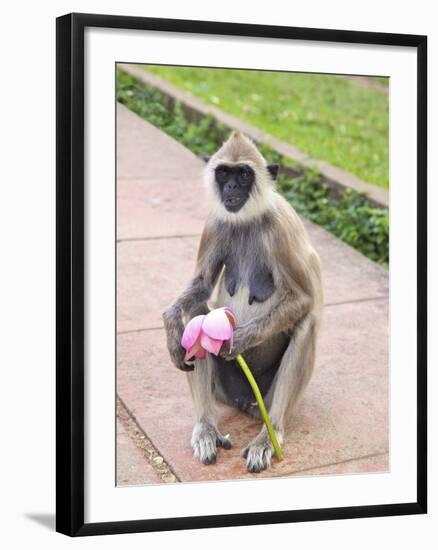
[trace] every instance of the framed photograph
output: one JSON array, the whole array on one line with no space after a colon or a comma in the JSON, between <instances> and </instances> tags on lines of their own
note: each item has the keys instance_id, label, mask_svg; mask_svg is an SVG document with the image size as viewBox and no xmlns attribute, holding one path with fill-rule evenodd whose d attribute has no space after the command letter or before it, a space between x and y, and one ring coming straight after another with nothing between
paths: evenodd
<instances>
[{"instance_id":1,"label":"framed photograph","mask_svg":"<svg viewBox=\"0 0 438 550\"><path fill-rule=\"evenodd\" d=\"M69 13L57 19L57 531L72 536L185 529L427 513L426 382L426 185L427 41L425 36Z\"/></svg>"}]
</instances>

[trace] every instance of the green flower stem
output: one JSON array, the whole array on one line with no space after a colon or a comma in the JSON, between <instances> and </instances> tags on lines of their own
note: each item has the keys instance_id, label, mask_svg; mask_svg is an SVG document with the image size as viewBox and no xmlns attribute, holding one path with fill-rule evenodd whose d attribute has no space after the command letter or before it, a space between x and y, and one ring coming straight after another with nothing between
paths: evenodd
<instances>
[{"instance_id":1,"label":"green flower stem","mask_svg":"<svg viewBox=\"0 0 438 550\"><path fill-rule=\"evenodd\" d=\"M247 378L252 389L264 421L275 451L276 458L279 460L283 459L282 451L277 439L275 432L265 407L261 393L257 384L246 362L241 354L237 354L236 360Z\"/></svg>"}]
</instances>

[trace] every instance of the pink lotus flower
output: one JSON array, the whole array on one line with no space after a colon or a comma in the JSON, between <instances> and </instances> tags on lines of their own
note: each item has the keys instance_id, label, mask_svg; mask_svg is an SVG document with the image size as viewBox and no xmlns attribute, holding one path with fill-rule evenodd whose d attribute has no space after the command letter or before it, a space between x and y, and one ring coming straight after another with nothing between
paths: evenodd
<instances>
[{"instance_id":1,"label":"pink lotus flower","mask_svg":"<svg viewBox=\"0 0 438 550\"><path fill-rule=\"evenodd\" d=\"M181 345L187 352L184 358L185 364L194 357L201 359L206 358L206 352L209 352L217 356L224 342L230 341L230 352L231 352L233 341L233 331L237 324L237 320L231 308L227 307L223 307L211 311L206 315L200 315L192 318L185 328L181 341Z\"/></svg>"}]
</instances>

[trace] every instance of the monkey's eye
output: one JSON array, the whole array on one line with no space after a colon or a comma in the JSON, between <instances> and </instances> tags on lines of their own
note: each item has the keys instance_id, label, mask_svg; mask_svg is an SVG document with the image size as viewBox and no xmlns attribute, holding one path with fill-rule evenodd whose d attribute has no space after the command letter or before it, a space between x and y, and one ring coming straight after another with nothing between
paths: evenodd
<instances>
[{"instance_id":1,"label":"monkey's eye","mask_svg":"<svg viewBox=\"0 0 438 550\"><path fill-rule=\"evenodd\" d=\"M227 166L218 166L216 169L215 173L216 179L218 183L223 184L229 179L229 170Z\"/></svg>"},{"instance_id":2,"label":"monkey's eye","mask_svg":"<svg viewBox=\"0 0 438 550\"><path fill-rule=\"evenodd\" d=\"M254 173L252 169L248 166L240 166L238 172L238 180L240 184L244 185L248 185L253 182L254 178Z\"/></svg>"}]
</instances>

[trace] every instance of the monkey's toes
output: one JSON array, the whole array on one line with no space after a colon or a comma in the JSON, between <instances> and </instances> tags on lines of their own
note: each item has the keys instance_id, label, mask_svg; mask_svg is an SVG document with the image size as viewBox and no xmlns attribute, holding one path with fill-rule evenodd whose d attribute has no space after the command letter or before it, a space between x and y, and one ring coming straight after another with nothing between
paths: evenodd
<instances>
[{"instance_id":1,"label":"monkey's toes","mask_svg":"<svg viewBox=\"0 0 438 550\"><path fill-rule=\"evenodd\" d=\"M204 465L215 464L217 457L217 447L221 447L225 449L231 448L231 443L227 437L222 435L217 429L217 428L205 420L201 420L194 426L191 442L194 454Z\"/></svg>"},{"instance_id":2,"label":"monkey's toes","mask_svg":"<svg viewBox=\"0 0 438 550\"><path fill-rule=\"evenodd\" d=\"M216 436L212 437L208 434L199 434L199 436L195 438L192 438L192 445L194 456L198 458L204 465L215 464L217 456L216 451Z\"/></svg>"},{"instance_id":3,"label":"monkey's toes","mask_svg":"<svg viewBox=\"0 0 438 550\"><path fill-rule=\"evenodd\" d=\"M256 441L252 443L242 451L243 458L246 458L246 463L247 471L253 473L258 473L266 469L270 466L273 453L272 445L267 441L259 442Z\"/></svg>"},{"instance_id":4,"label":"monkey's toes","mask_svg":"<svg viewBox=\"0 0 438 550\"><path fill-rule=\"evenodd\" d=\"M217 435L217 446L224 448L226 450L230 449L232 446L231 442L228 435L226 436L224 436L218 432Z\"/></svg>"},{"instance_id":5,"label":"monkey's toes","mask_svg":"<svg viewBox=\"0 0 438 550\"><path fill-rule=\"evenodd\" d=\"M215 464L217 459L217 457L216 453L214 453L201 459L202 463L205 465Z\"/></svg>"}]
</instances>

